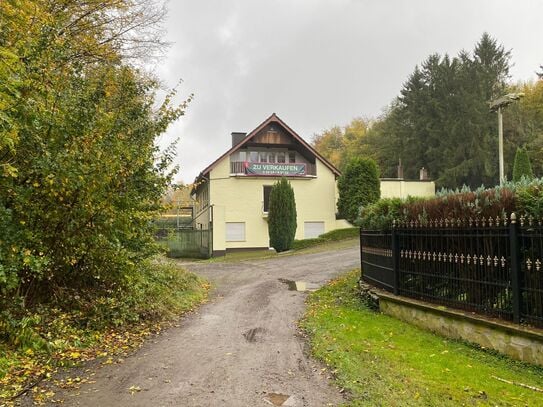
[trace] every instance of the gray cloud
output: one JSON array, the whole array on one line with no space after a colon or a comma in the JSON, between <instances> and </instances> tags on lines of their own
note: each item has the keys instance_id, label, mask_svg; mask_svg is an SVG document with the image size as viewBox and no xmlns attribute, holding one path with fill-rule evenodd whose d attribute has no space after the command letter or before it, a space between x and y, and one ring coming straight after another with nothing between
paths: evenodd
<instances>
[{"instance_id":1,"label":"gray cloud","mask_svg":"<svg viewBox=\"0 0 543 407\"><path fill-rule=\"evenodd\" d=\"M471 50L484 31L488 32L513 53L513 80L535 79L535 72L543 61L543 52L539 39L543 38L543 25L539 22L543 11L543 1L503 1L359 0L300 1L274 0L201 1L171 0L166 28L168 41L173 43L166 57L157 68L157 73L167 86L174 86L181 77L184 81L180 88L181 97L194 91L195 98L184 117L171 127L161 143L180 137L178 159L181 168L180 179L190 183L200 171L229 147L230 131L250 131L274 111L307 141L314 134L334 125L343 125L356 116L377 116L398 93L403 83L414 68L432 53L456 55L462 49Z\"/></svg>"}]
</instances>

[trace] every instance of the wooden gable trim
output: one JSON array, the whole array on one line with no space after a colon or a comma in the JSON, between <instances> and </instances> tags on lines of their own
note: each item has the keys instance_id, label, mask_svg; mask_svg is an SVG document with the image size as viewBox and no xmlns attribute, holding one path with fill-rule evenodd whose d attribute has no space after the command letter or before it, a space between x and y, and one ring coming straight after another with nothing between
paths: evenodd
<instances>
[{"instance_id":1,"label":"wooden gable trim","mask_svg":"<svg viewBox=\"0 0 543 407\"><path fill-rule=\"evenodd\" d=\"M195 180L199 180L203 178L222 160L241 148L251 140L257 134L270 123L275 122L279 123L293 138L299 142L315 156L319 159L337 176L341 175L340 171L332 164L321 155L310 145L293 130L274 113L265 120L245 137L240 143L232 147L218 158L201 172Z\"/></svg>"}]
</instances>

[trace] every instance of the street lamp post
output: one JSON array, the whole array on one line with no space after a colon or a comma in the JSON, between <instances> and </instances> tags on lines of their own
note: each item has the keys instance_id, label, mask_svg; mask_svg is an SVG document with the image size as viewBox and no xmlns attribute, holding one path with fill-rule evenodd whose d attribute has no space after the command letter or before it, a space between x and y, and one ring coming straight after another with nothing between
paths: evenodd
<instances>
[{"instance_id":1,"label":"street lamp post","mask_svg":"<svg viewBox=\"0 0 543 407\"><path fill-rule=\"evenodd\" d=\"M502 108L498 107L497 113L498 115L498 119L499 153L499 174L500 186L502 186L505 181L504 168L503 144L503 121Z\"/></svg>"},{"instance_id":2,"label":"street lamp post","mask_svg":"<svg viewBox=\"0 0 543 407\"><path fill-rule=\"evenodd\" d=\"M502 109L517 100L524 96L524 93L510 93L490 102L490 112L498 112L498 120L499 154L499 173L500 187L504 184L505 180L504 169L503 142L503 120Z\"/></svg>"}]
</instances>

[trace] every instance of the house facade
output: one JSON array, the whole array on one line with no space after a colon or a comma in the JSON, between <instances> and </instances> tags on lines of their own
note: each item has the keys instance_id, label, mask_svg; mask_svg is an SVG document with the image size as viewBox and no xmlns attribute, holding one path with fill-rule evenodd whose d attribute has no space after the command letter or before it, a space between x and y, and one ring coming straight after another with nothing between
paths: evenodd
<instances>
[{"instance_id":1,"label":"house facade","mask_svg":"<svg viewBox=\"0 0 543 407\"><path fill-rule=\"evenodd\" d=\"M329 231L350 226L346 221L336 220L337 178L340 174L338 170L317 152L274 113L250 133L232 133L232 147L200 173L196 179L193 194L197 203L194 216L194 226L198 229L212 229L212 251L214 256L222 255L231 250L242 249L263 249L269 247L268 224L268 212L269 194L274 183L282 177L286 177L293 188L296 202L297 214L297 224L296 239L312 238Z\"/></svg>"}]
</instances>

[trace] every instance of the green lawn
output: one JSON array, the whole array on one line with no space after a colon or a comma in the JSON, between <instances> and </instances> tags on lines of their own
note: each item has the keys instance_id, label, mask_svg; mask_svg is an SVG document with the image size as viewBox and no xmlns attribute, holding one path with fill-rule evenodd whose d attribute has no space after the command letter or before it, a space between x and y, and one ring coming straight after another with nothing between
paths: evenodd
<instances>
[{"instance_id":1,"label":"green lawn","mask_svg":"<svg viewBox=\"0 0 543 407\"><path fill-rule=\"evenodd\" d=\"M521 384L543 389L543 368L529 365L455 341L446 339L385 315L374 312L364 306L358 297L357 282L360 270L355 270L310 295L306 314L301 322L302 328L308 333L313 354L328 365L336 377L339 385L352 396L348 406L543 406L543 392L522 387ZM496 378L504 379L515 384L504 383Z\"/></svg>"}]
</instances>

